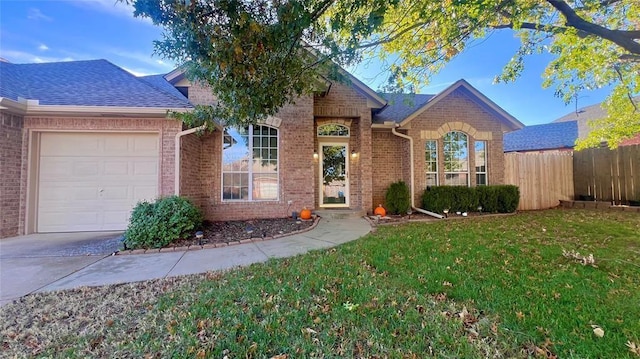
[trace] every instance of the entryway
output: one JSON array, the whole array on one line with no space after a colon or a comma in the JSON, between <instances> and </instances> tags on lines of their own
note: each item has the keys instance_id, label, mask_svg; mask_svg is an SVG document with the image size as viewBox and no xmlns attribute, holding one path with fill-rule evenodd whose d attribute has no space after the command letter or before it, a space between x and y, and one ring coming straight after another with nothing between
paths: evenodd
<instances>
[{"instance_id":1,"label":"entryway","mask_svg":"<svg viewBox=\"0 0 640 359\"><path fill-rule=\"evenodd\" d=\"M349 175L348 170L349 166L348 145L345 143L319 143L320 165L320 207L349 207Z\"/></svg>"}]
</instances>

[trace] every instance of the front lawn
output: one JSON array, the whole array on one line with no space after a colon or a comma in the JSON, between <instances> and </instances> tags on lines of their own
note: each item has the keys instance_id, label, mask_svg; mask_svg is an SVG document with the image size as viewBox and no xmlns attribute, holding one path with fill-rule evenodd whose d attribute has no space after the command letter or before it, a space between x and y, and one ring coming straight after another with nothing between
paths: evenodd
<instances>
[{"instance_id":1,"label":"front lawn","mask_svg":"<svg viewBox=\"0 0 640 359\"><path fill-rule=\"evenodd\" d=\"M507 216L477 218L379 227L376 232L357 241L329 250L318 251L293 258L271 261L238 270L148 282L27 296L21 302L0 308L0 333L3 355L75 357L98 356L104 357L289 358L324 357L510 357L640 358L640 318L640 216L636 213L577 210L551 210ZM581 264L577 252L584 256L593 255L596 264Z\"/></svg>"}]
</instances>

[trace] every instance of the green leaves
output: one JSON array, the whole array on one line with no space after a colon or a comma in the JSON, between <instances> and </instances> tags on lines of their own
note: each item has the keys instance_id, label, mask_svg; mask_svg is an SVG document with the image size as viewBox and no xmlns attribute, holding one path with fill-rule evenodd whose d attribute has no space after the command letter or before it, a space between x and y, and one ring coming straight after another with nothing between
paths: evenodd
<instances>
[{"instance_id":1,"label":"green leaves","mask_svg":"<svg viewBox=\"0 0 640 359\"><path fill-rule=\"evenodd\" d=\"M483 37L493 30L510 29L521 37L522 45L497 80L514 81L523 72L526 56L547 51L555 56L544 73L545 86L554 86L556 95L569 103L584 90L613 86L614 90L608 101L617 105L601 125L608 130L597 131L580 146L589 146L604 139L614 146L622 139L638 132L637 111L628 98L640 92L640 46L639 42L640 8L635 0L566 2L557 0L474 0L470 1L400 0L257 0L253 1L233 0L186 1L168 0L131 0L137 16L147 17L165 29L164 39L156 43L156 53L180 63L184 63L188 79L208 86L216 96L216 103L202 103L213 108L205 112L208 118L186 114L181 117L190 126L215 120L231 125L244 125L274 114L283 106L314 92L318 78L341 80L335 65L350 65L372 55L380 58L388 75L386 91L411 91L423 84L465 48L469 42ZM631 106L619 106L625 97Z\"/></svg>"}]
</instances>

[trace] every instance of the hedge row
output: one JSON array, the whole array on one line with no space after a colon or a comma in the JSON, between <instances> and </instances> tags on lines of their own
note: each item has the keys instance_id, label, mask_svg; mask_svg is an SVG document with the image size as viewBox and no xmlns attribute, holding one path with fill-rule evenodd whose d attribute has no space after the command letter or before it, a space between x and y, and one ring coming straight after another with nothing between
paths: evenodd
<instances>
[{"instance_id":1,"label":"hedge row","mask_svg":"<svg viewBox=\"0 0 640 359\"><path fill-rule=\"evenodd\" d=\"M437 213L442 213L444 209L448 209L452 212L459 211L465 212L478 211L480 206L482 212L495 213L510 213L516 211L519 201L520 194L518 187L513 185L495 185L493 186L463 187L464 186L436 186L427 188L423 194L422 199L422 208Z\"/></svg>"}]
</instances>

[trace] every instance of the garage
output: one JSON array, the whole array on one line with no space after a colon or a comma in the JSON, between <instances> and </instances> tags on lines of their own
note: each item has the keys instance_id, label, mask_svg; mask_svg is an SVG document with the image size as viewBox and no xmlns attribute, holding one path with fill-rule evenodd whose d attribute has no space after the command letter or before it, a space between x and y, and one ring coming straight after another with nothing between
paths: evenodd
<instances>
[{"instance_id":1,"label":"garage","mask_svg":"<svg viewBox=\"0 0 640 359\"><path fill-rule=\"evenodd\" d=\"M38 232L65 232L122 230L126 228L131 210L139 200L150 200L156 198L158 192L159 142L158 133L70 133L44 132L40 134L38 163L39 169L37 183L37 222L36 227Z\"/></svg>"}]
</instances>

